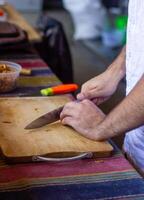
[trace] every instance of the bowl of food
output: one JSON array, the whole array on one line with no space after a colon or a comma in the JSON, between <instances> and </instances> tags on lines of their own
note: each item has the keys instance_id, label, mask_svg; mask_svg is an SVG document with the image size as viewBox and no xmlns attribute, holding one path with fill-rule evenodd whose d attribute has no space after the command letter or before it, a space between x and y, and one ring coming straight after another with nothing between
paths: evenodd
<instances>
[{"instance_id":1,"label":"bowl of food","mask_svg":"<svg viewBox=\"0 0 144 200\"><path fill-rule=\"evenodd\" d=\"M17 79L18 79L21 69L22 69L20 65L12 62L4 61L0 61L0 93L10 92L11 91L16 88Z\"/></svg>"}]
</instances>

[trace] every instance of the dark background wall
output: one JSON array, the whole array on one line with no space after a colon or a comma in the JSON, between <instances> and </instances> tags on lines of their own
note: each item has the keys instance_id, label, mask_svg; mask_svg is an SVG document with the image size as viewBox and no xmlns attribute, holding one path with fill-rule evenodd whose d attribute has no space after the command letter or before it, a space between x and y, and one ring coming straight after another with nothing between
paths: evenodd
<instances>
[{"instance_id":1,"label":"dark background wall","mask_svg":"<svg viewBox=\"0 0 144 200\"><path fill-rule=\"evenodd\" d=\"M62 0L44 0L43 7L43 9L52 8L62 8ZM102 0L103 4L108 8L113 7L117 7L119 2L119 0Z\"/></svg>"},{"instance_id":2,"label":"dark background wall","mask_svg":"<svg viewBox=\"0 0 144 200\"><path fill-rule=\"evenodd\" d=\"M43 3L43 8L44 10L48 8L62 8L62 0L44 0Z\"/></svg>"}]
</instances>

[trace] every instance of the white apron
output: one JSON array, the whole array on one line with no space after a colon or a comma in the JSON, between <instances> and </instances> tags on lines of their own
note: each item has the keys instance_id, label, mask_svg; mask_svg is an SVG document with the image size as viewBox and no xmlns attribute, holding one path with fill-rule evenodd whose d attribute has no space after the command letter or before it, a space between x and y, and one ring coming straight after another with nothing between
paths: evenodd
<instances>
[{"instance_id":1,"label":"white apron","mask_svg":"<svg viewBox=\"0 0 144 200\"><path fill-rule=\"evenodd\" d=\"M126 89L127 94L129 93L140 79L142 76L144 72L144 0L129 0L129 17L128 21L127 38L127 43L126 64L126 69L127 87L127 91ZM131 131L126 134L124 145L124 149L129 155L140 169L144 171L144 126L143 126L139 128Z\"/></svg>"}]
</instances>

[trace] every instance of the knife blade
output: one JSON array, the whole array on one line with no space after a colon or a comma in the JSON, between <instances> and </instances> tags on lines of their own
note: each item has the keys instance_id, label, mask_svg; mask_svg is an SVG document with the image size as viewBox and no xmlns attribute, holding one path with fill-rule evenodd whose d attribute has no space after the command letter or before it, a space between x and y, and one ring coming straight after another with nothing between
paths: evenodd
<instances>
[{"instance_id":1,"label":"knife blade","mask_svg":"<svg viewBox=\"0 0 144 200\"><path fill-rule=\"evenodd\" d=\"M58 121L60 118L60 114L64 107L65 106L62 106L58 108L43 115L33 121L24 128L27 129L32 129L39 128L45 125Z\"/></svg>"}]
</instances>

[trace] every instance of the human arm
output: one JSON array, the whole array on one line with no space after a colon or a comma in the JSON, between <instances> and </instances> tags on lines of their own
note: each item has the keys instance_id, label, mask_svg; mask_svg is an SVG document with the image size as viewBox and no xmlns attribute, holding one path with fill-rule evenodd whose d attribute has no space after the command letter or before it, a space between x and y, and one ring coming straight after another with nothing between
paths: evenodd
<instances>
[{"instance_id":1,"label":"human arm","mask_svg":"<svg viewBox=\"0 0 144 200\"><path fill-rule=\"evenodd\" d=\"M144 74L141 79L127 97L116 107L106 116L104 114L101 110L90 101L89 100L85 100L79 103L72 102L66 105L64 109L61 114L61 119L63 124L69 125L71 126L80 133L84 136L94 140L104 140L113 137L137 127L144 124Z\"/></svg>"},{"instance_id":2,"label":"human arm","mask_svg":"<svg viewBox=\"0 0 144 200\"><path fill-rule=\"evenodd\" d=\"M81 92L77 95L77 99L81 100L88 99L92 100L92 101L98 105L99 104L105 101L110 98L113 93L115 92L120 81L125 75L125 63L126 47L124 47L119 55L115 60L108 68L106 71L83 84L82 87Z\"/></svg>"},{"instance_id":3,"label":"human arm","mask_svg":"<svg viewBox=\"0 0 144 200\"><path fill-rule=\"evenodd\" d=\"M116 108L112 110L108 116L106 117L105 118L100 125L96 127L95 138L93 139L99 140L103 140L111 137L116 136L120 134L128 131L138 127L144 124L144 74L141 79L134 88L129 94Z\"/></svg>"}]
</instances>

